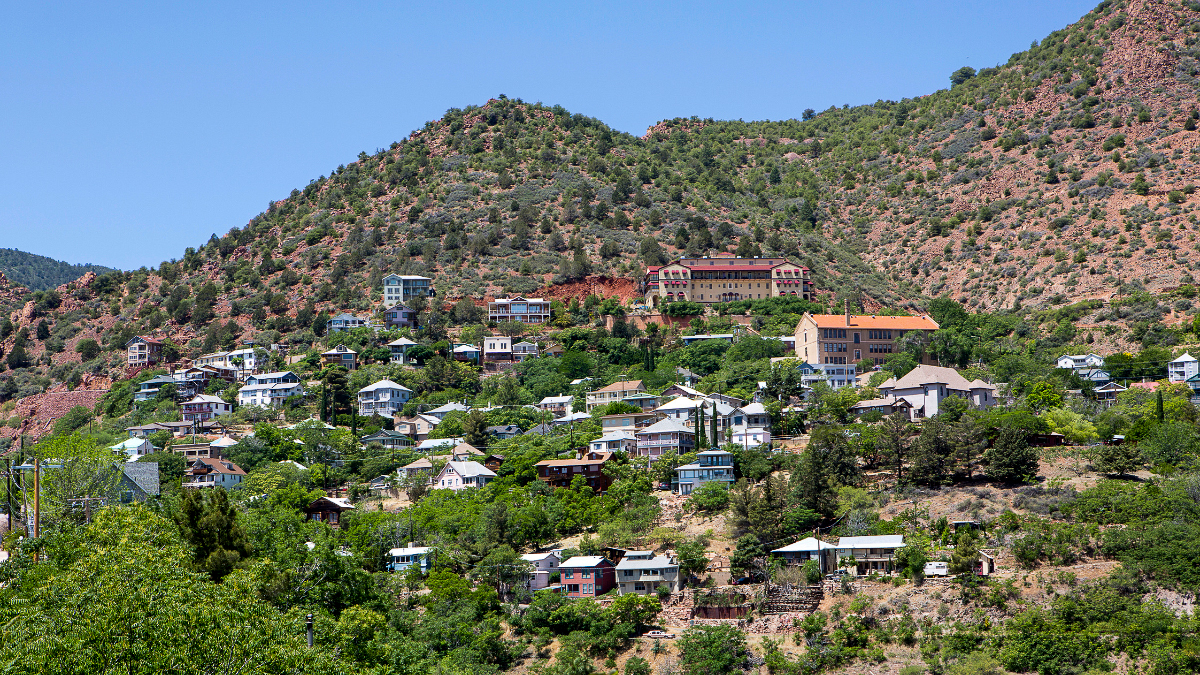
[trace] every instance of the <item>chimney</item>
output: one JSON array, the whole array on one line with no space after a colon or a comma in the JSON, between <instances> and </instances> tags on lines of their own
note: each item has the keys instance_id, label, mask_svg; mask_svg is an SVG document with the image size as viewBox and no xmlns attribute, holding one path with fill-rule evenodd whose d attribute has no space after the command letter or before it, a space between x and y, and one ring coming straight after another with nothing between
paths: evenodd
<instances>
[{"instance_id":1,"label":"chimney","mask_svg":"<svg viewBox=\"0 0 1200 675\"><path fill-rule=\"evenodd\" d=\"M848 328L851 324L850 313L848 298L844 300L845 314L845 324Z\"/></svg>"},{"instance_id":2,"label":"chimney","mask_svg":"<svg viewBox=\"0 0 1200 675\"><path fill-rule=\"evenodd\" d=\"M411 541L407 542L407 548L411 548L410 549L415 547L415 543Z\"/></svg>"}]
</instances>

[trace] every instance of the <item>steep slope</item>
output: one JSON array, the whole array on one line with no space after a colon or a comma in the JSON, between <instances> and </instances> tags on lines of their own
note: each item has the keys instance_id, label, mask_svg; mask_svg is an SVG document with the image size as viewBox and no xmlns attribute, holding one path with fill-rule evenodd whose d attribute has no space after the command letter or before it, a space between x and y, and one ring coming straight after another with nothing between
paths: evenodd
<instances>
[{"instance_id":1,"label":"steep slope","mask_svg":"<svg viewBox=\"0 0 1200 675\"><path fill-rule=\"evenodd\" d=\"M23 285L32 290L48 290L79 278L88 272L103 274L114 271L112 268L89 264L72 264L47 257L14 249L0 248L0 271L4 272L12 281Z\"/></svg>"},{"instance_id":2,"label":"steep slope","mask_svg":"<svg viewBox=\"0 0 1200 675\"><path fill-rule=\"evenodd\" d=\"M23 328L48 317L68 349L30 352L57 365L76 360L69 341L95 335L113 350L138 331L170 336L188 353L230 344L247 332L264 332L259 341L312 341L311 324L318 311L378 309L380 278L390 272L430 275L446 310L460 297L480 302L495 294L548 292L551 284L630 297L627 279L636 283L645 267L679 254L789 255L812 268L820 298L839 309L843 299L870 312L883 306L916 309L932 296L947 294L973 307L1050 309L1071 299L1094 298L1095 302L1031 315L1032 323L1102 330L1114 346L1159 321L1178 322L1194 314L1190 248L1194 249L1197 143L1200 5L1142 1L1103 3L1087 16L996 68L957 72L954 87L917 98L805 113L799 121L753 122L677 119L658 123L639 139L567 110L500 98L481 106L453 110L403 140L321 176L241 226L152 270L107 274L39 296L12 317Z\"/></svg>"}]
</instances>

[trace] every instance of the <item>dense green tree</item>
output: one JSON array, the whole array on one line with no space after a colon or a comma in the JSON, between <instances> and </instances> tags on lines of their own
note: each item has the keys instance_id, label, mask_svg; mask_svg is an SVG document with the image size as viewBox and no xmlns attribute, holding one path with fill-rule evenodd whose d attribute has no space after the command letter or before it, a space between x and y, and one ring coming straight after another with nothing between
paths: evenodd
<instances>
[{"instance_id":1,"label":"dense green tree","mask_svg":"<svg viewBox=\"0 0 1200 675\"><path fill-rule=\"evenodd\" d=\"M1000 429L991 448L985 451L983 459L986 474L993 480L1005 483L1025 482L1035 477L1039 469L1039 458L1037 448L1030 445L1027 430L1013 426L1005 426Z\"/></svg>"},{"instance_id":2,"label":"dense green tree","mask_svg":"<svg viewBox=\"0 0 1200 675\"><path fill-rule=\"evenodd\" d=\"M192 564L195 570L207 572L214 581L219 581L231 572L249 555L249 543L245 533L238 522L236 507L229 501L226 490L220 489L186 491L175 520L183 539L193 547Z\"/></svg>"},{"instance_id":3,"label":"dense green tree","mask_svg":"<svg viewBox=\"0 0 1200 675\"><path fill-rule=\"evenodd\" d=\"M729 625L719 626L697 626L689 628L681 635L678 641L680 652L680 664L685 675L724 675L742 670L748 653L745 633L736 627Z\"/></svg>"}]
</instances>

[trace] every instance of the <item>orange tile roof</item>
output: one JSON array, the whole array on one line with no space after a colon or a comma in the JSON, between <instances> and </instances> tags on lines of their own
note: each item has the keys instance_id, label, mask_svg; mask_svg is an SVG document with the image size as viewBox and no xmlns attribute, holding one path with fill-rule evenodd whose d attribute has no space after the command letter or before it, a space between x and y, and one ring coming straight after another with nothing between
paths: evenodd
<instances>
[{"instance_id":1,"label":"orange tile roof","mask_svg":"<svg viewBox=\"0 0 1200 675\"><path fill-rule=\"evenodd\" d=\"M848 326L845 314L819 314L810 316L814 320L818 328L846 328L908 330L937 330L940 326L928 316L885 316L851 315Z\"/></svg>"}]
</instances>

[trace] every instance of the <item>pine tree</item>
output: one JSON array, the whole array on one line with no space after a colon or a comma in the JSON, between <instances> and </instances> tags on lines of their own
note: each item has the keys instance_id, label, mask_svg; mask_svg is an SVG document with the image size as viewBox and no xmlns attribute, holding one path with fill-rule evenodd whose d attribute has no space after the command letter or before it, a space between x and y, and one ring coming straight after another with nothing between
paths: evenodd
<instances>
[{"instance_id":1,"label":"pine tree","mask_svg":"<svg viewBox=\"0 0 1200 675\"><path fill-rule=\"evenodd\" d=\"M1130 474L1142 465L1142 459L1140 450L1136 445L1123 443L1119 444L1105 444L1099 445L1096 451L1096 470L1107 474L1124 475Z\"/></svg>"},{"instance_id":2,"label":"pine tree","mask_svg":"<svg viewBox=\"0 0 1200 675\"><path fill-rule=\"evenodd\" d=\"M214 581L218 581L234 569L249 553L249 544L246 534L237 521L237 509L228 499L227 491L221 489L207 490L186 490L179 512L175 517L181 534L194 548L193 563L196 569L208 572Z\"/></svg>"},{"instance_id":3,"label":"pine tree","mask_svg":"<svg viewBox=\"0 0 1200 675\"><path fill-rule=\"evenodd\" d=\"M908 420L906 411L899 411L885 418L881 426L877 444L882 449L884 454L891 462L895 468L898 483L903 480L903 464L908 454L911 425Z\"/></svg>"},{"instance_id":4,"label":"pine tree","mask_svg":"<svg viewBox=\"0 0 1200 675\"><path fill-rule=\"evenodd\" d=\"M910 479L916 483L931 486L935 486L947 483L950 479L954 452L954 447L951 442L950 426L939 417L934 417L924 422L914 447L912 466L910 472Z\"/></svg>"},{"instance_id":5,"label":"pine tree","mask_svg":"<svg viewBox=\"0 0 1200 675\"><path fill-rule=\"evenodd\" d=\"M992 448L985 452L984 459L986 474L993 480L1006 483L1024 482L1036 476L1039 466L1038 450L1028 443L1028 433L1023 429L1015 427L1005 427L1000 430Z\"/></svg>"},{"instance_id":6,"label":"pine tree","mask_svg":"<svg viewBox=\"0 0 1200 675\"><path fill-rule=\"evenodd\" d=\"M704 430L704 425L705 409L702 404L697 410L696 415L695 433L696 439L696 446L697 450L704 449L707 445Z\"/></svg>"}]
</instances>

